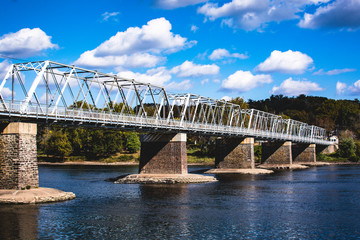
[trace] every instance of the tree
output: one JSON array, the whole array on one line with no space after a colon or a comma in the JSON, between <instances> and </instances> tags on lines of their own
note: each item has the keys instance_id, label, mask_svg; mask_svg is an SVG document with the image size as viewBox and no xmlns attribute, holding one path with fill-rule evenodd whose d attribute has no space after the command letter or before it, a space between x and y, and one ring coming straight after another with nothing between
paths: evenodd
<instances>
[{"instance_id":1,"label":"tree","mask_svg":"<svg viewBox=\"0 0 360 240\"><path fill-rule=\"evenodd\" d=\"M133 153L137 152L140 148L141 144L138 135L134 132L130 132L127 137L127 141L126 146L127 150L131 153Z\"/></svg>"},{"instance_id":2,"label":"tree","mask_svg":"<svg viewBox=\"0 0 360 240\"><path fill-rule=\"evenodd\" d=\"M49 155L57 156L63 158L70 155L72 151L72 148L69 140L66 134L60 130L54 132L50 132L51 134L47 142L46 141L45 152L48 156Z\"/></svg>"},{"instance_id":3,"label":"tree","mask_svg":"<svg viewBox=\"0 0 360 240\"><path fill-rule=\"evenodd\" d=\"M341 157L347 158L353 161L355 161L357 160L356 151L356 146L354 140L351 138L345 138L341 140L339 144L339 148L338 152Z\"/></svg>"}]
</instances>

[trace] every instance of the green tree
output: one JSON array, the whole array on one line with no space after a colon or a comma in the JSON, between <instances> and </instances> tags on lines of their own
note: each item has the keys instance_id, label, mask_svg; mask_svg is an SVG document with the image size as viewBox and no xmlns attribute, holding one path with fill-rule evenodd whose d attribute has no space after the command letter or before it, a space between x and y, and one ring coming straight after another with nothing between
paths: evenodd
<instances>
[{"instance_id":1,"label":"green tree","mask_svg":"<svg viewBox=\"0 0 360 240\"><path fill-rule=\"evenodd\" d=\"M130 153L134 153L138 151L140 148L141 144L139 138L139 136L134 132L130 132L127 137L126 147L127 149Z\"/></svg>"},{"instance_id":2,"label":"green tree","mask_svg":"<svg viewBox=\"0 0 360 240\"><path fill-rule=\"evenodd\" d=\"M338 152L341 157L347 158L352 161L357 161L356 150L356 146L354 140L351 138L345 138L341 140L339 144L339 148Z\"/></svg>"},{"instance_id":3,"label":"green tree","mask_svg":"<svg viewBox=\"0 0 360 240\"><path fill-rule=\"evenodd\" d=\"M51 134L46 143L45 150L45 154L50 155L57 156L63 158L70 155L72 151L72 148L67 136L63 131L59 130L58 131L50 132L50 134Z\"/></svg>"}]
</instances>

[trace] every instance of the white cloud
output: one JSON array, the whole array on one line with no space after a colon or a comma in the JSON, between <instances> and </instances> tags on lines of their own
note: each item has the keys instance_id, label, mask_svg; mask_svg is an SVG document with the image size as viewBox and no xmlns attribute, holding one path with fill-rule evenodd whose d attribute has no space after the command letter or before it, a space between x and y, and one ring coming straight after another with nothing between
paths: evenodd
<instances>
[{"instance_id":1,"label":"white cloud","mask_svg":"<svg viewBox=\"0 0 360 240\"><path fill-rule=\"evenodd\" d=\"M213 64L209 65L205 65L195 64L191 61L185 61L184 63L171 69L171 73L175 74L180 77L196 77L208 75L214 75L218 74L220 69L217 65Z\"/></svg>"},{"instance_id":2,"label":"white cloud","mask_svg":"<svg viewBox=\"0 0 360 240\"><path fill-rule=\"evenodd\" d=\"M195 32L194 33L199 29L196 25L192 25L191 27L191 31Z\"/></svg>"},{"instance_id":3,"label":"white cloud","mask_svg":"<svg viewBox=\"0 0 360 240\"><path fill-rule=\"evenodd\" d=\"M201 81L201 85L206 85L204 84L209 83L209 79L205 79Z\"/></svg>"},{"instance_id":4,"label":"white cloud","mask_svg":"<svg viewBox=\"0 0 360 240\"><path fill-rule=\"evenodd\" d=\"M345 94L345 92L347 88L347 84L343 83L338 81L336 85L336 94L338 95L342 95L344 92Z\"/></svg>"},{"instance_id":5,"label":"white cloud","mask_svg":"<svg viewBox=\"0 0 360 240\"><path fill-rule=\"evenodd\" d=\"M237 27L249 31L264 27L265 27L267 23L274 22L278 22L286 20L297 19L299 18L298 13L303 12L307 5L315 5L316 8L319 4L329 2L330 0L273 0L274 1L266 0L233 0L220 6L216 3L207 3L198 8L198 13L206 15L206 19L213 21L219 18L223 18L221 23L230 27Z\"/></svg>"},{"instance_id":6,"label":"white cloud","mask_svg":"<svg viewBox=\"0 0 360 240\"><path fill-rule=\"evenodd\" d=\"M214 61L217 60L225 58L234 58L245 59L249 57L245 54L241 54L237 53L230 54L228 50L220 48L215 50L214 50L209 57L209 59Z\"/></svg>"},{"instance_id":7,"label":"white cloud","mask_svg":"<svg viewBox=\"0 0 360 240\"><path fill-rule=\"evenodd\" d=\"M10 65L10 62L6 60L2 61L4 62L0 62L0 84L1 82L7 73L9 69Z\"/></svg>"},{"instance_id":8,"label":"white cloud","mask_svg":"<svg viewBox=\"0 0 360 240\"><path fill-rule=\"evenodd\" d=\"M5 98L11 97L12 96L12 92L9 88L5 87L3 87L1 93L1 95Z\"/></svg>"},{"instance_id":9,"label":"white cloud","mask_svg":"<svg viewBox=\"0 0 360 240\"><path fill-rule=\"evenodd\" d=\"M115 66L134 67L153 67L166 59L159 55L163 53L169 54L194 45L197 41L187 41L187 39L171 32L172 27L169 21L164 18L158 18L150 21L141 27L131 27L123 32L119 32L93 50L84 52L74 64L83 66L100 67L111 67Z\"/></svg>"},{"instance_id":10,"label":"white cloud","mask_svg":"<svg viewBox=\"0 0 360 240\"><path fill-rule=\"evenodd\" d=\"M172 9L189 6L190 5L195 5L204 2L208 1L206 0L157 0L155 1L157 6L164 9Z\"/></svg>"},{"instance_id":11,"label":"white cloud","mask_svg":"<svg viewBox=\"0 0 360 240\"><path fill-rule=\"evenodd\" d=\"M299 26L303 28L308 28L312 29L319 28L344 28L355 29L360 27L360 0L338 0L336 1L332 1L328 4L324 6L318 7L313 14L305 13L304 18L299 22Z\"/></svg>"},{"instance_id":12,"label":"white cloud","mask_svg":"<svg viewBox=\"0 0 360 240\"><path fill-rule=\"evenodd\" d=\"M344 69L335 69L327 71L325 71L322 69L318 70L318 71L313 73L313 75L336 75L349 72L353 72L357 70L356 69L346 68Z\"/></svg>"},{"instance_id":13,"label":"white cloud","mask_svg":"<svg viewBox=\"0 0 360 240\"><path fill-rule=\"evenodd\" d=\"M25 28L14 33L4 34L0 39L0 53L8 56L15 57L29 57L39 55L45 50L50 49L58 48L58 45L51 43L51 36L49 36L39 28L29 29L30 28Z\"/></svg>"},{"instance_id":14,"label":"white cloud","mask_svg":"<svg viewBox=\"0 0 360 240\"><path fill-rule=\"evenodd\" d=\"M232 100L232 98L228 96L223 96L221 99L221 100L230 101Z\"/></svg>"},{"instance_id":15,"label":"white cloud","mask_svg":"<svg viewBox=\"0 0 360 240\"><path fill-rule=\"evenodd\" d=\"M262 72L266 72L270 73L273 72L277 72L295 74L302 74L313 63L313 59L307 55L298 51L294 51L290 50L283 52L276 50L274 50L268 58L264 62L259 64L256 68L257 71Z\"/></svg>"},{"instance_id":16,"label":"white cloud","mask_svg":"<svg viewBox=\"0 0 360 240\"><path fill-rule=\"evenodd\" d=\"M246 92L252 89L263 85L264 84L271 83L272 79L270 75L261 74L259 75L253 75L251 72L247 71L243 71L239 70L230 76L222 82L221 89L231 91L242 92Z\"/></svg>"},{"instance_id":17,"label":"white cloud","mask_svg":"<svg viewBox=\"0 0 360 240\"><path fill-rule=\"evenodd\" d=\"M180 90L185 91L190 89L191 87L192 89L192 85L190 81L191 80L184 80L184 81L177 83L179 82L173 82L169 83L166 87L166 89L171 90Z\"/></svg>"},{"instance_id":18,"label":"white cloud","mask_svg":"<svg viewBox=\"0 0 360 240\"><path fill-rule=\"evenodd\" d=\"M283 94L289 96L297 96L301 94L307 94L314 91L321 91L325 90L321 88L317 83L308 81L300 81L302 80L297 81L292 79L293 78L289 78L284 81L283 81L279 87L275 86L272 89L271 93L274 94Z\"/></svg>"},{"instance_id":19,"label":"white cloud","mask_svg":"<svg viewBox=\"0 0 360 240\"><path fill-rule=\"evenodd\" d=\"M144 74L140 73L136 73L131 71L123 71L118 73L117 75L124 78L131 79L144 83L148 83L159 86L164 87L169 80L171 79L171 75L168 70L167 71L165 67L160 67L156 68L147 70Z\"/></svg>"},{"instance_id":20,"label":"white cloud","mask_svg":"<svg viewBox=\"0 0 360 240\"><path fill-rule=\"evenodd\" d=\"M112 20L117 21L119 20L115 17L120 14L118 13L120 12L116 12L108 13L110 12L106 12L102 14L103 20L104 21L108 21L110 19L114 19Z\"/></svg>"},{"instance_id":21,"label":"white cloud","mask_svg":"<svg viewBox=\"0 0 360 240\"><path fill-rule=\"evenodd\" d=\"M354 85L348 86L344 83L338 81L336 87L336 91L337 95L347 94L348 95L359 95L360 93L360 79L353 84Z\"/></svg>"}]
</instances>

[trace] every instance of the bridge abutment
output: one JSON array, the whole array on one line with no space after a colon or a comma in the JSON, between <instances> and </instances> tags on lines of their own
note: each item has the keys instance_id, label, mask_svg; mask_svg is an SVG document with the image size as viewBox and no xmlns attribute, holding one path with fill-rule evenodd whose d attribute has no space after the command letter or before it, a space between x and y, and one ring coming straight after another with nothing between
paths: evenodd
<instances>
[{"instance_id":1,"label":"bridge abutment","mask_svg":"<svg viewBox=\"0 0 360 240\"><path fill-rule=\"evenodd\" d=\"M8 124L2 131L0 135L0 189L22 189L28 186L33 187L38 187L39 185L36 141L37 125L30 123L14 122Z\"/></svg>"}]
</instances>

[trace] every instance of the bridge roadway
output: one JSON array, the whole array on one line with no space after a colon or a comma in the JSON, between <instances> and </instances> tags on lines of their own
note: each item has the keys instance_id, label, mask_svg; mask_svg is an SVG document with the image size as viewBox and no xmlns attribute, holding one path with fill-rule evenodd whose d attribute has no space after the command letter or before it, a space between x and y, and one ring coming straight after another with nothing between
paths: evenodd
<instances>
[{"instance_id":1,"label":"bridge roadway","mask_svg":"<svg viewBox=\"0 0 360 240\"><path fill-rule=\"evenodd\" d=\"M160 138L167 143L177 142L183 145L185 133L219 136L228 141L217 144L222 147L236 143L232 150L225 150L230 153L239 145L249 145L251 167L253 167L253 147L254 139L264 140L270 142L283 143L274 148L281 148L292 143L306 146L315 145L326 147L334 143L327 139L326 130L322 128L254 109L243 109L238 105L222 100L218 100L189 93L183 94L170 94L162 87L114 75L49 61L33 62L12 64L0 85L0 120L14 122L19 122L4 131L2 136L9 134L19 134L36 135L33 125L25 125L32 123L60 124L75 126L94 126L104 128L112 128L136 130L150 133L142 143L142 154L147 147L151 152ZM185 173L186 156L181 156L179 169L173 173ZM148 164L154 159L148 159L140 164L140 168ZM155 164L153 168L157 168L159 164ZM168 152L164 155L174 155Z\"/></svg>"}]
</instances>

